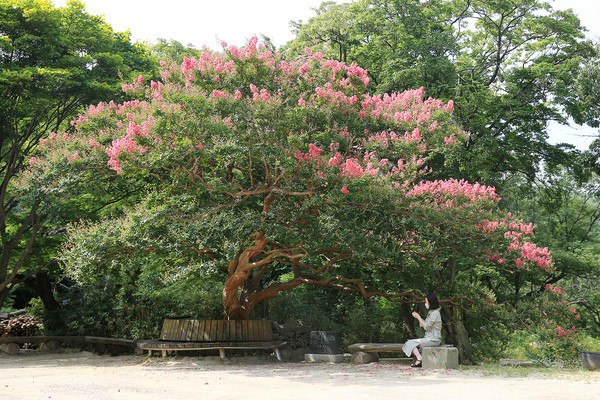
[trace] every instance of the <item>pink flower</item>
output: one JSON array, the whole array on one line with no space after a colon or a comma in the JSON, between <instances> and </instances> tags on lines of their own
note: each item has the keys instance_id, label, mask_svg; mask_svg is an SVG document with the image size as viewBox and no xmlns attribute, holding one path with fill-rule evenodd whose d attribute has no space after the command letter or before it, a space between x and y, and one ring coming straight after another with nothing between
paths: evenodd
<instances>
[{"instance_id":1,"label":"pink flower","mask_svg":"<svg viewBox=\"0 0 600 400\"><path fill-rule=\"evenodd\" d=\"M344 194L348 194L349 192L349 191L345 186L341 188L341 192Z\"/></svg>"},{"instance_id":2,"label":"pink flower","mask_svg":"<svg viewBox=\"0 0 600 400\"><path fill-rule=\"evenodd\" d=\"M338 152L337 152L334 157L330 158L328 162L328 165L331 166L336 165L334 166L340 165L341 160L342 158L340 153Z\"/></svg>"},{"instance_id":3,"label":"pink flower","mask_svg":"<svg viewBox=\"0 0 600 400\"><path fill-rule=\"evenodd\" d=\"M74 152L71 156L68 157L68 162L71 163L73 162L79 158L79 156L78 152Z\"/></svg>"},{"instance_id":4,"label":"pink flower","mask_svg":"<svg viewBox=\"0 0 600 400\"><path fill-rule=\"evenodd\" d=\"M309 146L309 153L311 156L316 158L316 157L320 156L322 150L316 147L314 144L310 143Z\"/></svg>"},{"instance_id":5,"label":"pink flower","mask_svg":"<svg viewBox=\"0 0 600 400\"><path fill-rule=\"evenodd\" d=\"M161 60L160 63L161 67L166 67L167 65L167 63L166 62Z\"/></svg>"},{"instance_id":6,"label":"pink flower","mask_svg":"<svg viewBox=\"0 0 600 400\"><path fill-rule=\"evenodd\" d=\"M139 75L137 79L137 80L139 84L143 84L144 80L144 77L141 75Z\"/></svg>"},{"instance_id":7,"label":"pink flower","mask_svg":"<svg viewBox=\"0 0 600 400\"><path fill-rule=\"evenodd\" d=\"M516 266L518 267L522 267L524 265L523 261L519 258L517 258L516 261Z\"/></svg>"},{"instance_id":8,"label":"pink flower","mask_svg":"<svg viewBox=\"0 0 600 400\"><path fill-rule=\"evenodd\" d=\"M304 106L305 104L305 100L302 98L301 97L298 101L298 105L300 106Z\"/></svg>"},{"instance_id":9,"label":"pink flower","mask_svg":"<svg viewBox=\"0 0 600 400\"><path fill-rule=\"evenodd\" d=\"M270 94L268 93L267 89L261 89L260 92L260 98L263 100L268 100L270 98Z\"/></svg>"},{"instance_id":10,"label":"pink flower","mask_svg":"<svg viewBox=\"0 0 600 400\"><path fill-rule=\"evenodd\" d=\"M448 137L444 138L445 144L445 145L449 145L455 142L456 140L455 134L453 133Z\"/></svg>"},{"instance_id":11,"label":"pink flower","mask_svg":"<svg viewBox=\"0 0 600 400\"><path fill-rule=\"evenodd\" d=\"M242 97L242 93L238 90L236 90L234 96L235 100L240 100Z\"/></svg>"}]
</instances>

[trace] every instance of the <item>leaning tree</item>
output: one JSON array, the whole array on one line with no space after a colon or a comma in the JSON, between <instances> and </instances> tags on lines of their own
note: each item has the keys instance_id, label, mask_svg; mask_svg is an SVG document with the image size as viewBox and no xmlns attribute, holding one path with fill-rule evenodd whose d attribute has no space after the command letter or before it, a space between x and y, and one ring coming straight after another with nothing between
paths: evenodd
<instances>
[{"instance_id":1,"label":"leaning tree","mask_svg":"<svg viewBox=\"0 0 600 400\"><path fill-rule=\"evenodd\" d=\"M73 123L75 131L68 134L52 134L39 142L39 154L30 160L31 167L18 183L24 198L42 199L45 213L77 196L100 197L106 184L136 187L137 205L113 217L73 226L62 258L69 273L81 282L120 269L152 265L167 281L195 271L224 277L223 310L227 319L246 319L256 304L301 285L323 286L403 302L419 302L441 268L457 268L451 261L458 256L474 259L503 274L522 273L543 274L552 267L550 253L529 241L533 227L500 210L494 188L458 180L430 181L430 158L452 163L460 154L465 134L452 119L453 104L425 97L422 89L377 96L367 94L368 71L311 53L294 62L287 62L252 39L243 49L223 44L223 52L204 51L198 59L184 59L182 65L162 63L161 82L145 82L143 76L122 87L129 92L144 93L146 100L118 104L110 102L92 106ZM447 304L461 305L461 293L449 294Z\"/></svg>"}]
</instances>

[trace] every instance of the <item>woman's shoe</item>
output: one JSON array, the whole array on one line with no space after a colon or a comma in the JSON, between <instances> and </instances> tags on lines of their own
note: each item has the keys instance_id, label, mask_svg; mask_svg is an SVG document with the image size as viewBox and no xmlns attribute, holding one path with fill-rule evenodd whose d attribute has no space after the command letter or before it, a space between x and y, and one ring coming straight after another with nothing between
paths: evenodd
<instances>
[{"instance_id":1,"label":"woman's shoe","mask_svg":"<svg viewBox=\"0 0 600 400\"><path fill-rule=\"evenodd\" d=\"M411 363L411 367L416 368L421 368L422 366L422 360L418 360L412 364Z\"/></svg>"}]
</instances>

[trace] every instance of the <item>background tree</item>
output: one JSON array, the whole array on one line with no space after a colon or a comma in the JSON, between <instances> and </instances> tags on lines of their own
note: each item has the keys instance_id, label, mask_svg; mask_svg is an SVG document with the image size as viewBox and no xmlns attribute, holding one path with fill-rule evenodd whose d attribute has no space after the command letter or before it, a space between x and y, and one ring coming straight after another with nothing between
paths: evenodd
<instances>
[{"instance_id":1,"label":"background tree","mask_svg":"<svg viewBox=\"0 0 600 400\"><path fill-rule=\"evenodd\" d=\"M585 328L590 334L598 336L598 317L597 313L598 289L597 284L599 275L597 250L598 246L597 235L600 216L600 203L598 197L598 177L588 172L584 176L575 171L562 168L548 168L529 185L524 179L514 179L507 194L506 200L510 207L527 216L536 223L536 237L539 242L553 249L553 258L556 269L534 285L524 285L525 290L520 296L527 296L529 291L543 291L547 285L558 285L566 290L569 295L569 303L576 308L581 317L578 325Z\"/></svg>"},{"instance_id":2,"label":"background tree","mask_svg":"<svg viewBox=\"0 0 600 400\"><path fill-rule=\"evenodd\" d=\"M16 193L14 185L15 176L23 170L42 138L53 137L55 132L71 130L68 122L86 104L108 98L123 99L120 89L121 77L129 77L141 71L148 71L153 64L142 46L131 44L128 33L115 33L101 18L87 14L82 3L73 0L66 8L55 9L49 1L27 0L2 0L0 4L0 155L0 227L1 245L0 268L0 307L15 287L29 278L37 271L51 272L58 267L51 261L56 257L57 242L54 238L66 224L58 219L72 217L65 208L51 220L43 222L45 215L40 209L40 199L25 205ZM49 307L54 307L47 278L33 284L41 289L42 298ZM40 273L36 278L45 278L44 273ZM107 191L107 196L118 195Z\"/></svg>"},{"instance_id":3,"label":"background tree","mask_svg":"<svg viewBox=\"0 0 600 400\"><path fill-rule=\"evenodd\" d=\"M287 54L293 59L306 45L335 58L340 42L330 28L344 11L345 53L348 62L355 62L369 71L376 92L403 90L424 86L433 97L456 101L456 115L464 129L470 133L461 169L445 172L501 187L505 172L522 172L532 178L540 161L561 162L567 159L564 146L553 146L547 143L547 121L566 122L566 117L580 115L584 105L576 93L577 79L581 65L595 56L592 44L584 39L585 28L571 11L554 10L547 2L539 0L482 1L478 0L436 0L423 3L416 0L365 0L348 5L334 5L326 2L306 24L294 23L298 37L286 45Z\"/></svg>"}]
</instances>

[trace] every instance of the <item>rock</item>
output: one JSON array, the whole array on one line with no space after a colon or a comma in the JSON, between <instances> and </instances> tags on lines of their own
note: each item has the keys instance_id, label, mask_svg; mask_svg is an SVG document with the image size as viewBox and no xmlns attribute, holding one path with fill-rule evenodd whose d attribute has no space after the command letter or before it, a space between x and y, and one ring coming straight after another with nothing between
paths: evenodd
<instances>
[{"instance_id":1,"label":"rock","mask_svg":"<svg viewBox=\"0 0 600 400\"><path fill-rule=\"evenodd\" d=\"M57 341L52 340L41 344L40 349L40 351L47 353L54 353L58 349L59 345Z\"/></svg>"},{"instance_id":2,"label":"rock","mask_svg":"<svg viewBox=\"0 0 600 400\"><path fill-rule=\"evenodd\" d=\"M423 347L422 363L423 367L429 369L454 369L458 368L458 349L455 347L446 346L442 347Z\"/></svg>"},{"instance_id":3,"label":"rock","mask_svg":"<svg viewBox=\"0 0 600 400\"><path fill-rule=\"evenodd\" d=\"M357 351L352 353L352 362L361 364L379 361L379 354L376 352L369 352Z\"/></svg>"},{"instance_id":4,"label":"rock","mask_svg":"<svg viewBox=\"0 0 600 400\"><path fill-rule=\"evenodd\" d=\"M1 351L6 353L10 355L16 355L19 353L20 347L18 344L14 343L5 343L0 346Z\"/></svg>"},{"instance_id":5,"label":"rock","mask_svg":"<svg viewBox=\"0 0 600 400\"><path fill-rule=\"evenodd\" d=\"M344 360L344 355L342 354L305 354L305 361L310 362L323 362L338 363L342 363Z\"/></svg>"},{"instance_id":6,"label":"rock","mask_svg":"<svg viewBox=\"0 0 600 400\"><path fill-rule=\"evenodd\" d=\"M528 360L512 359L501 359L500 361L500 365L505 366L511 366L528 367L532 367L535 365L534 362Z\"/></svg>"},{"instance_id":7,"label":"rock","mask_svg":"<svg viewBox=\"0 0 600 400\"><path fill-rule=\"evenodd\" d=\"M580 354L583 367L589 370L600 370L600 352L585 351L581 351Z\"/></svg>"}]
</instances>

